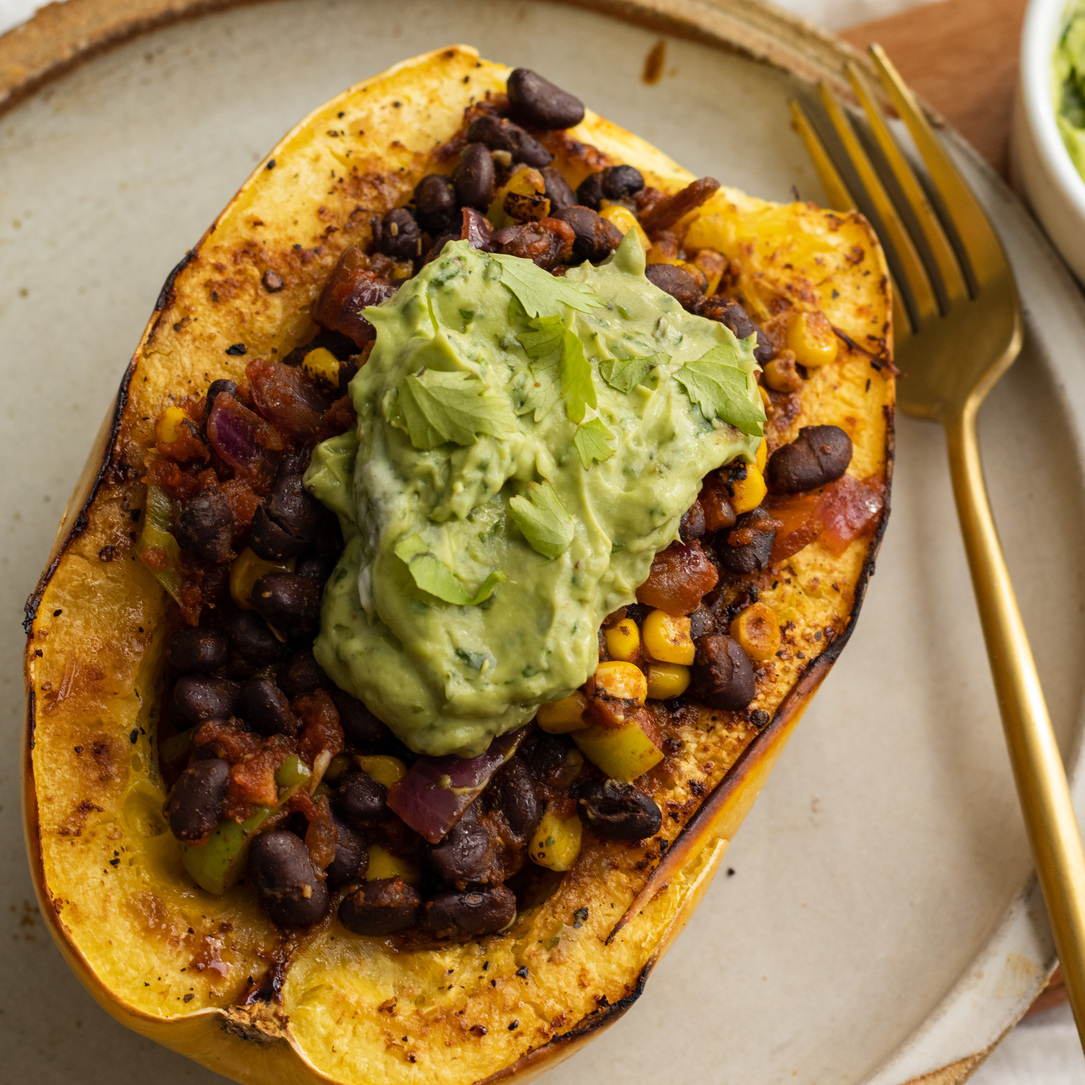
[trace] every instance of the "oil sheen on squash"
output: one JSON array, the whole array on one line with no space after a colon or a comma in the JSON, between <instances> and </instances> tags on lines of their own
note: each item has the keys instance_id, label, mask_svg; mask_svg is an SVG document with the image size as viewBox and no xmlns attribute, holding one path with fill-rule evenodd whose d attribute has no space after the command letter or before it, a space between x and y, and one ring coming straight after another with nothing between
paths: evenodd
<instances>
[{"instance_id":1,"label":"oil sheen on squash","mask_svg":"<svg viewBox=\"0 0 1085 1085\"><path fill-rule=\"evenodd\" d=\"M377 330L376 347L350 386L358 417L357 431L324 443L315 453L306 485L339 515L348 546L327 587L316 657L335 682L360 698L410 746L421 753L475 755L496 736L529 721L539 703L566 696L588 679L598 663L597 630L607 613L632 601L656 554L676 538L680 518L697 496L703 475L738 456L753 462L765 418L754 376L753 339L739 341L722 323L690 314L645 277L645 252L632 229L607 264L580 266L559 279L519 257L488 254L456 241L382 306L365 310Z\"/></svg>"}]
</instances>

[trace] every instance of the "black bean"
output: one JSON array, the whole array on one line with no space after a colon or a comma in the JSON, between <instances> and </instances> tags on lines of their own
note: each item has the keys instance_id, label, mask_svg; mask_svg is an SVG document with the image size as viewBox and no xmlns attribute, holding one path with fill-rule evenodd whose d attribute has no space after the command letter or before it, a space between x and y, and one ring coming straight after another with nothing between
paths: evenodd
<instances>
[{"instance_id":1,"label":"black bean","mask_svg":"<svg viewBox=\"0 0 1085 1085\"><path fill-rule=\"evenodd\" d=\"M451 179L447 176L439 174L428 174L421 179L415 189L414 196L418 221L426 231L435 237L448 230L458 218L458 208L455 187Z\"/></svg>"},{"instance_id":2,"label":"black bean","mask_svg":"<svg viewBox=\"0 0 1085 1085\"><path fill-rule=\"evenodd\" d=\"M391 209L382 219L375 221L373 238L375 250L397 261L410 261L422 256L422 231L410 209L403 207Z\"/></svg>"},{"instance_id":3,"label":"black bean","mask_svg":"<svg viewBox=\"0 0 1085 1085\"><path fill-rule=\"evenodd\" d=\"M573 230L559 220L548 219L541 221L531 221L502 228L493 234L492 241L497 251L530 260L546 270L552 270L570 254L574 240Z\"/></svg>"},{"instance_id":4,"label":"black bean","mask_svg":"<svg viewBox=\"0 0 1085 1085\"><path fill-rule=\"evenodd\" d=\"M508 152L514 162L520 162L532 167L545 167L551 162L552 156L545 146L518 125L506 119L490 114L484 114L475 118L467 128L466 139L470 142L481 142L491 150L503 150Z\"/></svg>"},{"instance_id":5,"label":"black bean","mask_svg":"<svg viewBox=\"0 0 1085 1085\"><path fill-rule=\"evenodd\" d=\"M552 212L551 217L568 224L576 235L572 247L572 263L579 263L585 260L596 263L606 258L622 241L622 233L616 226L586 206L574 205Z\"/></svg>"},{"instance_id":6,"label":"black bean","mask_svg":"<svg viewBox=\"0 0 1085 1085\"><path fill-rule=\"evenodd\" d=\"M389 732L385 726L361 701L333 685L329 691L339 714L340 722L348 741L357 746L372 745L381 742L389 737Z\"/></svg>"},{"instance_id":7,"label":"black bean","mask_svg":"<svg viewBox=\"0 0 1085 1085\"><path fill-rule=\"evenodd\" d=\"M253 521L251 547L260 556L272 560L281 560L299 555L315 538L320 518L321 504L304 489L301 473L279 475L265 503L258 509Z\"/></svg>"},{"instance_id":8,"label":"black bean","mask_svg":"<svg viewBox=\"0 0 1085 1085\"><path fill-rule=\"evenodd\" d=\"M503 884L485 888L475 888L464 891L447 891L439 893L425 903L422 910L422 925L440 936L479 936L497 932L508 926L515 918L517 910L515 894Z\"/></svg>"},{"instance_id":9,"label":"black bean","mask_svg":"<svg viewBox=\"0 0 1085 1085\"><path fill-rule=\"evenodd\" d=\"M715 537L715 550L718 563L731 573L741 575L748 574L763 568L768 564L776 534L776 522L761 506L738 516L733 527L725 535L722 531Z\"/></svg>"},{"instance_id":10,"label":"black bean","mask_svg":"<svg viewBox=\"0 0 1085 1085\"><path fill-rule=\"evenodd\" d=\"M696 643L694 679L701 696L710 707L731 711L737 711L747 707L756 695L756 678L751 662L737 641L724 634L714 633L700 638Z\"/></svg>"},{"instance_id":11,"label":"black bean","mask_svg":"<svg viewBox=\"0 0 1085 1085\"><path fill-rule=\"evenodd\" d=\"M494 195L495 177L494 167L489 151L484 144L476 142L467 144L462 150L452 171L452 177L458 204L484 211L488 209Z\"/></svg>"},{"instance_id":12,"label":"black bean","mask_svg":"<svg viewBox=\"0 0 1085 1085\"><path fill-rule=\"evenodd\" d=\"M219 394L226 393L236 397L238 388L237 384L233 380L225 379L216 379L209 387L206 396L206 414L209 416L215 400Z\"/></svg>"},{"instance_id":13,"label":"black bean","mask_svg":"<svg viewBox=\"0 0 1085 1085\"><path fill-rule=\"evenodd\" d=\"M601 172L602 194L604 198L612 200L622 200L631 197L645 187L643 175L634 167L629 165L616 165L604 168Z\"/></svg>"},{"instance_id":14,"label":"black bean","mask_svg":"<svg viewBox=\"0 0 1085 1085\"><path fill-rule=\"evenodd\" d=\"M552 216L556 211L567 208L575 204L575 194L564 176L556 166L546 166L541 171L545 184L544 194L550 201L550 211Z\"/></svg>"},{"instance_id":15,"label":"black bean","mask_svg":"<svg viewBox=\"0 0 1085 1085\"><path fill-rule=\"evenodd\" d=\"M236 652L245 660L257 666L263 666L277 662L281 657L285 649L281 641L277 638L263 618L255 612L238 610L231 614L228 621L228 630L231 644Z\"/></svg>"},{"instance_id":16,"label":"black bean","mask_svg":"<svg viewBox=\"0 0 1085 1085\"><path fill-rule=\"evenodd\" d=\"M299 721L294 713L286 696L273 682L265 678L254 678L242 683L236 709L237 714L256 730L265 735L296 735L299 729Z\"/></svg>"},{"instance_id":17,"label":"black bean","mask_svg":"<svg viewBox=\"0 0 1085 1085\"><path fill-rule=\"evenodd\" d=\"M690 635L692 639L696 640L715 630L715 617L712 611L702 603L690 616Z\"/></svg>"},{"instance_id":18,"label":"black bean","mask_svg":"<svg viewBox=\"0 0 1085 1085\"><path fill-rule=\"evenodd\" d=\"M430 857L434 870L445 881L462 888L469 883L487 880L494 860L494 841L484 824L480 821L477 803L472 803L461 818L440 843L431 850Z\"/></svg>"},{"instance_id":19,"label":"black bean","mask_svg":"<svg viewBox=\"0 0 1085 1085\"><path fill-rule=\"evenodd\" d=\"M173 836L182 841L200 841L211 832L219 821L222 803L226 797L230 778L230 767L223 759L196 760L184 770L173 785L165 811Z\"/></svg>"},{"instance_id":20,"label":"black bean","mask_svg":"<svg viewBox=\"0 0 1085 1085\"><path fill-rule=\"evenodd\" d=\"M515 757L500 769L484 792L492 808L502 811L511 832L521 840L526 841L538 825L542 812L542 807L533 778L520 758Z\"/></svg>"},{"instance_id":21,"label":"black bean","mask_svg":"<svg viewBox=\"0 0 1085 1085\"><path fill-rule=\"evenodd\" d=\"M381 819L386 811L387 789L363 770L356 769L344 774L332 797L332 806L338 816L353 825L372 825Z\"/></svg>"},{"instance_id":22,"label":"black bean","mask_svg":"<svg viewBox=\"0 0 1085 1085\"><path fill-rule=\"evenodd\" d=\"M316 874L306 844L297 836L285 830L273 830L258 835L252 844L249 859L249 870L256 886L259 903L277 925L288 927L308 926L322 918L328 907L328 893L325 883Z\"/></svg>"},{"instance_id":23,"label":"black bean","mask_svg":"<svg viewBox=\"0 0 1085 1085\"><path fill-rule=\"evenodd\" d=\"M195 495L186 502L177 519L177 539L181 546L200 559L213 563L226 562L232 555L231 549L234 531L234 516L229 500L221 490L211 488Z\"/></svg>"},{"instance_id":24,"label":"black bean","mask_svg":"<svg viewBox=\"0 0 1085 1085\"><path fill-rule=\"evenodd\" d=\"M646 277L661 290L673 297L684 308L690 311L694 311L703 297L703 291L701 285L693 274L683 268L665 263L652 263L647 265L645 272Z\"/></svg>"},{"instance_id":25,"label":"black bean","mask_svg":"<svg viewBox=\"0 0 1085 1085\"><path fill-rule=\"evenodd\" d=\"M290 698L313 692L327 681L325 673L315 659L311 650L306 650L296 655L285 665L280 668L278 679L279 686Z\"/></svg>"},{"instance_id":26,"label":"black bean","mask_svg":"<svg viewBox=\"0 0 1085 1085\"><path fill-rule=\"evenodd\" d=\"M577 204L595 211L599 211L603 197L602 176L601 171L597 171L584 179L576 189Z\"/></svg>"},{"instance_id":27,"label":"black bean","mask_svg":"<svg viewBox=\"0 0 1085 1085\"><path fill-rule=\"evenodd\" d=\"M845 472L851 460L853 449L851 439L843 429L833 425L802 427L796 440L775 450L769 459L766 470L766 481L770 490L779 493L796 493L812 490L840 478Z\"/></svg>"},{"instance_id":28,"label":"black bean","mask_svg":"<svg viewBox=\"0 0 1085 1085\"><path fill-rule=\"evenodd\" d=\"M253 608L273 627L292 635L301 634L314 631L319 623L320 607L320 589L309 580L295 573L284 572L267 574L255 582L251 598Z\"/></svg>"},{"instance_id":29,"label":"black bean","mask_svg":"<svg viewBox=\"0 0 1085 1085\"><path fill-rule=\"evenodd\" d=\"M265 507L261 506L257 509L252 521L250 541L250 546L257 555L268 560L278 561L297 556L305 549L306 543L293 537L270 517Z\"/></svg>"},{"instance_id":30,"label":"black bean","mask_svg":"<svg viewBox=\"0 0 1085 1085\"><path fill-rule=\"evenodd\" d=\"M693 505L683 515L680 521L679 530L681 541L687 544L693 540L701 538L705 533L706 528L704 510L699 501L695 501Z\"/></svg>"},{"instance_id":31,"label":"black bean","mask_svg":"<svg viewBox=\"0 0 1085 1085\"><path fill-rule=\"evenodd\" d=\"M336 563L336 559L330 559L314 553L309 553L299 558L295 565L295 573L311 581L322 589L330 577Z\"/></svg>"},{"instance_id":32,"label":"black bean","mask_svg":"<svg viewBox=\"0 0 1085 1085\"><path fill-rule=\"evenodd\" d=\"M356 881L363 877L368 865L368 854L364 837L355 829L337 819L333 819L339 837L334 858L326 871L328 888L334 891L349 883Z\"/></svg>"},{"instance_id":33,"label":"black bean","mask_svg":"<svg viewBox=\"0 0 1085 1085\"><path fill-rule=\"evenodd\" d=\"M347 894L339 906L338 917L343 926L353 933L362 935L381 936L403 930L415 924L421 905L421 897L416 889L397 877L389 879L377 879L365 882Z\"/></svg>"},{"instance_id":34,"label":"black bean","mask_svg":"<svg viewBox=\"0 0 1085 1085\"><path fill-rule=\"evenodd\" d=\"M660 808L652 799L630 783L611 780L600 781L596 780L582 788L578 797L578 812L585 824L599 836L617 839L634 840L653 836L660 830L662 819Z\"/></svg>"},{"instance_id":35,"label":"black bean","mask_svg":"<svg viewBox=\"0 0 1085 1085\"><path fill-rule=\"evenodd\" d=\"M518 68L511 73L507 82L507 90L512 114L518 120L538 128L549 130L565 129L580 123L584 116L584 106L580 100L529 69Z\"/></svg>"},{"instance_id":36,"label":"black bean","mask_svg":"<svg viewBox=\"0 0 1085 1085\"><path fill-rule=\"evenodd\" d=\"M184 676L177 681L173 693L173 705L181 717L192 725L210 718L226 718L233 714L238 699L240 688L239 683L222 678Z\"/></svg>"},{"instance_id":37,"label":"black bean","mask_svg":"<svg viewBox=\"0 0 1085 1085\"><path fill-rule=\"evenodd\" d=\"M722 323L739 339L745 339L752 335L756 335L757 343L754 352L755 361L764 366L775 357L775 350L765 333L750 317L742 305L734 299L720 296L713 296L702 300L699 314Z\"/></svg>"},{"instance_id":38,"label":"black bean","mask_svg":"<svg viewBox=\"0 0 1085 1085\"><path fill-rule=\"evenodd\" d=\"M167 660L181 674L206 674L224 666L228 658L229 640L223 633L204 628L184 628L175 633L170 640L167 652Z\"/></svg>"}]
</instances>

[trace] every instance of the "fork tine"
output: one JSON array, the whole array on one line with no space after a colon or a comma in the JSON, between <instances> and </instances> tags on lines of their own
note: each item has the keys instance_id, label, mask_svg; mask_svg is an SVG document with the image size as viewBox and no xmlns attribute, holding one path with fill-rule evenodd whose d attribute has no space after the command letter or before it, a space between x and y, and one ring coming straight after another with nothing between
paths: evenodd
<instances>
[{"instance_id":1,"label":"fork tine","mask_svg":"<svg viewBox=\"0 0 1085 1085\"><path fill-rule=\"evenodd\" d=\"M842 212L857 209L857 205L846 183L836 168L828 152L799 102L793 99L790 102L793 126L805 145L821 181L833 209ZM899 342L913 331L910 316L903 304L901 293L890 271L892 285L893 323L895 338Z\"/></svg>"},{"instance_id":2,"label":"fork tine","mask_svg":"<svg viewBox=\"0 0 1085 1085\"><path fill-rule=\"evenodd\" d=\"M886 232L887 238L900 264L900 268L915 305L917 329L929 320L939 316L939 307L929 276L910 236L879 176L844 112L824 84L819 84L819 91L822 104L871 203Z\"/></svg>"},{"instance_id":3,"label":"fork tine","mask_svg":"<svg viewBox=\"0 0 1085 1085\"><path fill-rule=\"evenodd\" d=\"M921 229L940 276L950 305L968 297L968 289L955 253L931 203L896 140L892 135L881 111L869 89L866 76L852 62L845 65L845 73L869 121L873 135L894 176L901 191Z\"/></svg>"},{"instance_id":4,"label":"fork tine","mask_svg":"<svg viewBox=\"0 0 1085 1085\"><path fill-rule=\"evenodd\" d=\"M872 44L869 48L881 82L897 111L907 126L927 166L933 185L941 198L954 225L971 266L970 270L977 283L981 284L1003 273L1007 262L1000 243L983 210L947 153L942 147L911 93L880 46Z\"/></svg>"}]
</instances>

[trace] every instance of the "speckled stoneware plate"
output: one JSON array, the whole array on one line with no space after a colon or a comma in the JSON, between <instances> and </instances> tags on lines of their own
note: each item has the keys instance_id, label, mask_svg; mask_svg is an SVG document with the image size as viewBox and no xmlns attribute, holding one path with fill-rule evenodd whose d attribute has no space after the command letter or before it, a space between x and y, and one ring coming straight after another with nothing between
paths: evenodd
<instances>
[{"instance_id":1,"label":"speckled stoneware plate","mask_svg":"<svg viewBox=\"0 0 1085 1085\"><path fill-rule=\"evenodd\" d=\"M38 918L20 836L17 764L22 720L20 610L39 574L63 506L164 277L276 139L317 103L401 58L452 42L473 42L490 58L536 68L691 167L768 198L822 196L802 148L788 127L787 98L798 77L835 76L845 48L778 12L735 0L569 5L513 0L285 0L232 7L181 0L71 0L0 39L0 327L2 398L0 719L7 756L0 760L0 930L6 950L0 996L3 1078L42 1085L213 1082L215 1075L124 1030L100 1011L68 971ZM1019 816L953 510L939 429L901 419L892 519L859 627L724 862L728 868L626 1018L546 1079L550 1082L866 1083L961 1082L1030 1004L1054 960ZM997 519L1082 811L1085 799L1079 754L1085 672L1079 658L1085 591L1083 452L1085 303L1015 199L950 132L949 143L1001 229L1018 274L1029 326L1026 353L985 406L980 429ZM662 78L644 81L646 57L663 41Z\"/></svg>"}]
</instances>

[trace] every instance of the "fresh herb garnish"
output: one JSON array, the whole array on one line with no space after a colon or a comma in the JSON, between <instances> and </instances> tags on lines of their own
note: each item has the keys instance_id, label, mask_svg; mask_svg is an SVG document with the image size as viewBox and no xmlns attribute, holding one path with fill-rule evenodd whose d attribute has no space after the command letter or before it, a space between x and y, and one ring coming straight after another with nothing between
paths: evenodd
<instances>
[{"instance_id":1,"label":"fresh herb garnish","mask_svg":"<svg viewBox=\"0 0 1085 1085\"><path fill-rule=\"evenodd\" d=\"M599 373L607 384L620 393L627 394L639 385L643 384L648 374L653 367L664 363L667 359L666 355L656 354L649 357L639 357L606 359L599 363Z\"/></svg>"},{"instance_id":2,"label":"fresh herb garnish","mask_svg":"<svg viewBox=\"0 0 1085 1085\"><path fill-rule=\"evenodd\" d=\"M426 370L419 374L407 376L403 381L394 400L388 420L397 427L406 431L414 448L427 451L449 441L464 446L472 445L481 432L496 437L507 436L514 431L515 425L510 416L507 400L491 391L481 379L469 373Z\"/></svg>"},{"instance_id":3,"label":"fresh herb garnish","mask_svg":"<svg viewBox=\"0 0 1085 1085\"><path fill-rule=\"evenodd\" d=\"M578 424L583 420L587 407L597 407L597 398L590 363L585 354L583 344L576 334L565 327L560 315L532 318L529 331L521 333L518 338L525 351L532 360L531 370L541 387L556 381L555 367L560 363L561 397L570 420ZM553 394L540 392L533 398L536 422L554 401ZM526 413L526 403L519 413ZM541 414L539 404L546 404Z\"/></svg>"},{"instance_id":4,"label":"fresh herb garnish","mask_svg":"<svg viewBox=\"0 0 1085 1085\"><path fill-rule=\"evenodd\" d=\"M698 359L688 362L674 374L674 378L684 389L692 402L696 404L707 421L718 419L731 424L746 436L762 436L765 415L761 402L752 403L748 397L748 377L746 372L735 364L733 348L721 345L714 348Z\"/></svg>"},{"instance_id":5,"label":"fresh herb garnish","mask_svg":"<svg viewBox=\"0 0 1085 1085\"><path fill-rule=\"evenodd\" d=\"M554 314L563 305L581 312L604 306L604 301L587 287L570 281L562 277L555 277L529 260L505 254L492 254L491 259L501 267L501 281L517 299L527 315L532 318Z\"/></svg>"},{"instance_id":6,"label":"fresh herb garnish","mask_svg":"<svg viewBox=\"0 0 1085 1085\"><path fill-rule=\"evenodd\" d=\"M499 570L492 571L485 579L474 594L469 593L457 576L431 552L421 536L414 534L400 540L394 547L394 554L405 563L416 585L425 592L451 604L463 606L477 606L489 598L498 584L507 579L507 575Z\"/></svg>"},{"instance_id":7,"label":"fresh herb garnish","mask_svg":"<svg viewBox=\"0 0 1085 1085\"><path fill-rule=\"evenodd\" d=\"M597 408L597 397L592 375L592 367L585 354L582 341L571 331L565 330L563 338L561 377L562 397L564 402L566 413L570 420L578 424L583 421L587 407Z\"/></svg>"},{"instance_id":8,"label":"fresh herb garnish","mask_svg":"<svg viewBox=\"0 0 1085 1085\"><path fill-rule=\"evenodd\" d=\"M585 471L594 460L602 463L612 455L616 446L616 438L600 418L595 417L579 425L573 441Z\"/></svg>"},{"instance_id":9,"label":"fresh herb garnish","mask_svg":"<svg viewBox=\"0 0 1085 1085\"><path fill-rule=\"evenodd\" d=\"M511 517L531 547L537 552L548 558L557 558L567 549L573 539L574 529L572 521L549 482L529 483L527 496L514 495L509 501Z\"/></svg>"}]
</instances>

